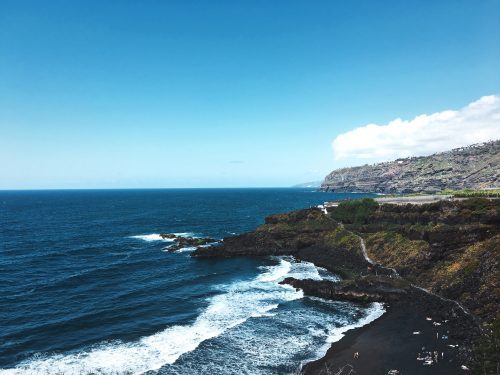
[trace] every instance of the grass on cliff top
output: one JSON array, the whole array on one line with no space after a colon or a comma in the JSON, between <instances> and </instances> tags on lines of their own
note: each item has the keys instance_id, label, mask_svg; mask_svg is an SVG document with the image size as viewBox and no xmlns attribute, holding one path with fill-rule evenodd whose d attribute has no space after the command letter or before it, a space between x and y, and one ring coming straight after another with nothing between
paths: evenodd
<instances>
[{"instance_id":1,"label":"grass on cliff top","mask_svg":"<svg viewBox=\"0 0 500 375\"><path fill-rule=\"evenodd\" d=\"M500 197L500 189L465 189L459 190L445 189L437 194L444 195L451 195L458 198L483 197Z\"/></svg>"},{"instance_id":2,"label":"grass on cliff top","mask_svg":"<svg viewBox=\"0 0 500 375\"><path fill-rule=\"evenodd\" d=\"M331 216L336 220L345 224L367 224L373 217L379 206L379 205L374 199L370 198L366 198L362 199L344 201L339 203L338 207L333 208L331 212Z\"/></svg>"},{"instance_id":3,"label":"grass on cliff top","mask_svg":"<svg viewBox=\"0 0 500 375\"><path fill-rule=\"evenodd\" d=\"M271 232L275 233L280 232L291 232L295 233L308 232L318 232L335 229L338 224L330 217L323 214L319 209L308 209L273 215L266 218L265 224L258 227L257 232Z\"/></svg>"},{"instance_id":4,"label":"grass on cliff top","mask_svg":"<svg viewBox=\"0 0 500 375\"><path fill-rule=\"evenodd\" d=\"M412 193L392 194L384 194L383 196L384 198L399 197L413 197L433 195L450 195L457 198L487 197L492 198L500 198L500 189L463 189L459 190L449 189L443 189L445 190L434 192L435 193L427 192L416 192Z\"/></svg>"}]
</instances>

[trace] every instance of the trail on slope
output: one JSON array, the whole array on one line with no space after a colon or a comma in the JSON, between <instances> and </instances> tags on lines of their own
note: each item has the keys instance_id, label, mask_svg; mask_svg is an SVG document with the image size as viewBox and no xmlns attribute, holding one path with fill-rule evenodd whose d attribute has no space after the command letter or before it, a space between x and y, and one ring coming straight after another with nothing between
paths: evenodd
<instances>
[{"instance_id":1,"label":"trail on slope","mask_svg":"<svg viewBox=\"0 0 500 375\"><path fill-rule=\"evenodd\" d=\"M458 301L446 298L427 289L412 283L411 286L430 295L438 298L443 301L454 303L463 313L471 317L473 320L479 327L481 330L481 327L475 316L472 314L461 304ZM401 278L398 272L393 268L384 266L377 263L369 257L364 239L360 236L355 233L351 232L360 240L360 244L362 252L364 258L369 264L377 266L391 271L394 277ZM344 229L345 229L344 225L341 223L338 224Z\"/></svg>"}]
</instances>

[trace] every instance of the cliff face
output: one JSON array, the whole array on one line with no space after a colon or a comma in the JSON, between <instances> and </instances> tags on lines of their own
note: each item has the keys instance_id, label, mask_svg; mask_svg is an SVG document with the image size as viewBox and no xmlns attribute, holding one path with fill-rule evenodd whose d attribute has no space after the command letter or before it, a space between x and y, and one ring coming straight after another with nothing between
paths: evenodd
<instances>
[{"instance_id":1,"label":"cliff face","mask_svg":"<svg viewBox=\"0 0 500 375\"><path fill-rule=\"evenodd\" d=\"M225 238L221 246L211 247L201 247L191 254L195 257L227 257L244 255L261 256L269 256L292 255L298 259L312 262L319 266L324 267L342 276L347 277L357 274L362 270L366 269L366 263L361 250L359 238L346 230L328 215L324 215L319 208L311 208L284 214L278 214L267 217L265 223L252 232Z\"/></svg>"},{"instance_id":2,"label":"cliff face","mask_svg":"<svg viewBox=\"0 0 500 375\"><path fill-rule=\"evenodd\" d=\"M385 266L395 268L403 278L428 289L444 297L458 301L483 322L492 322L499 318L497 309L500 302L500 295L497 288L500 281L499 265L500 257L500 199L489 200L481 198L458 201L444 201L420 205L399 205L385 204L365 215L363 220L358 220L347 211L343 212L332 210L331 214L345 222L345 228L356 232L364 238L368 254L373 260Z\"/></svg>"},{"instance_id":3,"label":"cliff face","mask_svg":"<svg viewBox=\"0 0 500 375\"><path fill-rule=\"evenodd\" d=\"M500 187L500 140L483 144L465 147L424 157L416 157L401 159L395 161L335 170L326 176L321 186L321 190L336 192L367 192L390 193L434 192L446 189L473 189L496 188Z\"/></svg>"},{"instance_id":4,"label":"cliff face","mask_svg":"<svg viewBox=\"0 0 500 375\"><path fill-rule=\"evenodd\" d=\"M265 223L252 232L226 238L220 246L198 248L191 256L198 257L292 255L299 259L312 262L348 279L354 279L366 274L369 265L373 273L388 274L387 270L370 265L364 257L359 236L364 239L368 255L381 266L394 268L402 277L410 282L426 288L447 298L459 301L484 323L497 320L497 307L500 302L498 287L500 280L498 266L500 259L500 199L473 198L463 200L447 201L418 205L399 205L387 204L379 205L371 199L348 201L328 210L328 215L315 208L269 216Z\"/></svg>"}]
</instances>

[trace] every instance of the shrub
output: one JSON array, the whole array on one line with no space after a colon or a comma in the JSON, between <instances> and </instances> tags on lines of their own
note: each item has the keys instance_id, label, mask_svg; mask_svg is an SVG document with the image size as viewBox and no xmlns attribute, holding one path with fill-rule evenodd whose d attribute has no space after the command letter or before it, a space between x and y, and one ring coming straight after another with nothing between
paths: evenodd
<instances>
[{"instance_id":1,"label":"shrub","mask_svg":"<svg viewBox=\"0 0 500 375\"><path fill-rule=\"evenodd\" d=\"M379 207L378 203L374 200L370 198L364 198L364 199L344 201L339 204L332 212L332 217L336 220L348 224L367 224L373 216L375 212Z\"/></svg>"}]
</instances>

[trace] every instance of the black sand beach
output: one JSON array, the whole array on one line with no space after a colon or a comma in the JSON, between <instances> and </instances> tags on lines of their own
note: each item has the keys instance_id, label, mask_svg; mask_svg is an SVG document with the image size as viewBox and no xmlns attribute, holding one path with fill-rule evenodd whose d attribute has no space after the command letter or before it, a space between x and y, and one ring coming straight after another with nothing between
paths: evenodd
<instances>
[{"instance_id":1,"label":"black sand beach","mask_svg":"<svg viewBox=\"0 0 500 375\"><path fill-rule=\"evenodd\" d=\"M349 331L341 340L333 344L324 357L304 366L302 373L307 375L348 374L370 375L379 374L402 374L407 375L434 374L447 375L468 374L467 370L461 369L460 348L457 343L462 342L474 329L468 318L455 307L432 296L419 293L417 298L392 305L386 305L387 312L377 320L363 327ZM359 358L354 358L355 352L359 353ZM391 373L391 369L399 371Z\"/></svg>"}]
</instances>

